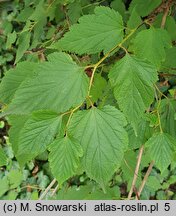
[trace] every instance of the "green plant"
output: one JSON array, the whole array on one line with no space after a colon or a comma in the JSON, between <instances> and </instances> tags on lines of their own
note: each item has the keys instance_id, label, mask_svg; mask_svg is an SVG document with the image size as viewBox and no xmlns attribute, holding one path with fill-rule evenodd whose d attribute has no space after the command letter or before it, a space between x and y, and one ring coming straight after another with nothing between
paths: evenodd
<instances>
[{"instance_id":1,"label":"green plant","mask_svg":"<svg viewBox=\"0 0 176 216\"><path fill-rule=\"evenodd\" d=\"M94 10L87 11L83 14L82 8L86 7L82 1L53 1L46 6L44 1L34 2L35 7L30 7L29 1L25 1L25 12L19 14L16 19L24 21L28 10L32 10L32 15L28 19L19 35L16 43L17 51L15 61L16 67L6 72L0 86L0 96L3 107L1 117L8 116L8 121L11 126L9 134L15 156L22 167L28 162L44 152L49 151L48 159L51 171L60 186L67 180L72 177L86 172L87 176L97 182L105 192L109 189L109 181L122 169L124 179L128 182L129 199L135 189L135 183L139 188L143 178L139 175L138 183L133 177L135 170L142 173L142 168L155 166L162 174L171 166L176 164L175 115L175 90L166 93L167 89L163 89L159 82L166 72L170 76L175 75L175 63L174 59L176 54L175 44L176 34L171 28L176 25L173 16L168 16L169 10L175 10L172 0L164 3L167 9L162 16L154 9L158 7L162 8L161 1L147 1L143 3L138 0L133 0L127 12L123 1L114 1L108 6L98 6L92 3ZM48 28L53 36L44 42L39 35L43 34L48 17L51 26L57 20L63 20L54 16L53 8L61 8L68 7L68 17L65 22L70 22L69 30L58 36L54 27ZM37 51L40 62L35 58L24 57L25 53L32 52L38 44ZM9 46L16 41L14 31L8 34ZM134 163L132 170L128 169L128 157L132 159ZM138 156L137 164L141 166L141 170L135 166L137 154ZM161 187L162 179L156 187L158 191ZM155 177L150 176L149 182L155 181ZM153 10L155 21L151 20ZM145 6L150 2L150 7ZM145 156L145 161L140 160ZM71 10L77 8L76 12ZM31 51L27 51L29 47Z\"/></svg>"}]
</instances>

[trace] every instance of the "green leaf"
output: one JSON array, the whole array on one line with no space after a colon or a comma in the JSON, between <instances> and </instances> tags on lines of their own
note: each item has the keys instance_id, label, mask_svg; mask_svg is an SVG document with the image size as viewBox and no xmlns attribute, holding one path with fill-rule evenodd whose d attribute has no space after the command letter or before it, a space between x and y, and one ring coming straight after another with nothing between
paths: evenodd
<instances>
[{"instance_id":1,"label":"green leaf","mask_svg":"<svg viewBox=\"0 0 176 216\"><path fill-rule=\"evenodd\" d=\"M37 22L33 29L34 33L33 35L33 39L31 44L30 49L34 48L35 49L41 41L42 40L42 36L46 33L44 33L44 28L47 22L46 17L44 18L46 19L41 19L38 21Z\"/></svg>"},{"instance_id":2,"label":"green leaf","mask_svg":"<svg viewBox=\"0 0 176 216\"><path fill-rule=\"evenodd\" d=\"M157 177L158 176L149 176L147 180L146 185L148 187L152 190L153 190L154 193L158 190L162 188L160 181Z\"/></svg>"},{"instance_id":3,"label":"green leaf","mask_svg":"<svg viewBox=\"0 0 176 216\"><path fill-rule=\"evenodd\" d=\"M75 175L77 169L79 165L79 158L82 157L83 153L82 148L78 141L72 137L64 136L66 137L59 137L53 142L49 148L50 150L49 159L51 170L53 174L59 183L60 184L61 184L69 178Z\"/></svg>"},{"instance_id":4,"label":"green leaf","mask_svg":"<svg viewBox=\"0 0 176 216\"><path fill-rule=\"evenodd\" d=\"M87 185L82 185L78 187L74 186L70 187L64 187L60 190L59 191L57 195L57 200L96 200L111 200L116 199L116 200L120 199L120 191L118 186L113 187L111 188L107 188L107 190L105 194L96 184L90 183L88 181Z\"/></svg>"},{"instance_id":5,"label":"green leaf","mask_svg":"<svg viewBox=\"0 0 176 216\"><path fill-rule=\"evenodd\" d=\"M161 123L163 130L171 135L176 138L176 118L175 120L174 116L176 112L176 100L172 99L164 99L160 101L162 102L161 103L159 109L160 113Z\"/></svg>"},{"instance_id":6,"label":"green leaf","mask_svg":"<svg viewBox=\"0 0 176 216\"><path fill-rule=\"evenodd\" d=\"M174 74L176 74L176 60L175 62L176 56L176 47L172 47L172 48L166 50L166 58L162 65L161 64L161 68L160 71L169 73Z\"/></svg>"},{"instance_id":7,"label":"green leaf","mask_svg":"<svg viewBox=\"0 0 176 216\"><path fill-rule=\"evenodd\" d=\"M141 147L147 140L151 135L150 130L149 123L147 122L143 119L137 126L136 131L136 135L133 129L130 125L127 128L127 130L129 138L129 149L136 149Z\"/></svg>"},{"instance_id":8,"label":"green leaf","mask_svg":"<svg viewBox=\"0 0 176 216\"><path fill-rule=\"evenodd\" d=\"M82 160L83 166L89 177L95 180L100 183L103 188L109 179L112 177L113 173L117 170L121 163L125 149L126 150L128 139L127 134L123 127L127 123L122 113L114 107L106 106L100 110L94 107L92 109L85 111L80 111L73 115L69 128L69 132L75 137L79 140L82 146L84 153Z\"/></svg>"},{"instance_id":9,"label":"green leaf","mask_svg":"<svg viewBox=\"0 0 176 216\"><path fill-rule=\"evenodd\" d=\"M32 111L36 110L47 109L52 110L58 112L62 112L66 111L70 108L78 105L83 102L87 94L88 88L88 78L84 72L84 68L80 67L72 60L70 56L64 53L54 53L48 56L49 62L44 62L43 64L39 64L35 71L38 75L34 78L30 80L23 82L19 89L18 89L12 102L7 109L5 113L14 114L26 114Z\"/></svg>"},{"instance_id":10,"label":"green leaf","mask_svg":"<svg viewBox=\"0 0 176 216\"><path fill-rule=\"evenodd\" d=\"M23 179L23 177L22 173L18 170L11 170L7 176L7 177L9 181L10 189L13 189L18 187L21 183Z\"/></svg>"},{"instance_id":11,"label":"green leaf","mask_svg":"<svg viewBox=\"0 0 176 216\"><path fill-rule=\"evenodd\" d=\"M34 76L35 75L35 71L37 64L32 62L21 62L23 63L19 63L15 69L11 69L5 73L5 76L2 81L0 85L0 97L2 102L6 104L10 103L10 102L14 96L14 95L16 91L19 87L23 81Z\"/></svg>"},{"instance_id":12,"label":"green leaf","mask_svg":"<svg viewBox=\"0 0 176 216\"><path fill-rule=\"evenodd\" d=\"M17 156L23 164L37 156L39 154L45 151L48 145L53 141L56 134L60 132L62 120L62 117L60 116L56 113L49 111L38 111L33 113L31 117L27 120L23 128L20 133L19 139Z\"/></svg>"},{"instance_id":13,"label":"green leaf","mask_svg":"<svg viewBox=\"0 0 176 216\"><path fill-rule=\"evenodd\" d=\"M7 165L7 157L3 149L0 147L0 167L6 165Z\"/></svg>"},{"instance_id":14,"label":"green leaf","mask_svg":"<svg viewBox=\"0 0 176 216\"><path fill-rule=\"evenodd\" d=\"M74 1L74 2L68 5L68 16L71 23L72 24L76 23L80 17L82 13L82 11L81 2L78 0L79 1Z\"/></svg>"},{"instance_id":15,"label":"green leaf","mask_svg":"<svg viewBox=\"0 0 176 216\"><path fill-rule=\"evenodd\" d=\"M133 179L136 166L137 156L137 152L131 151L126 151L124 156L123 161L121 165L121 169L123 174L122 177L123 175L123 180L129 182L133 180L131 179ZM138 176L138 180L141 179L141 174L139 171ZM141 168L140 169L141 171Z\"/></svg>"},{"instance_id":16,"label":"green leaf","mask_svg":"<svg viewBox=\"0 0 176 216\"><path fill-rule=\"evenodd\" d=\"M55 20L57 23L60 22L60 21L65 19L65 10L62 9L64 8L60 5L60 1L53 1L52 3L52 7L49 6L47 9L47 14L46 18L50 20L48 21L51 21L55 19Z\"/></svg>"},{"instance_id":17,"label":"green leaf","mask_svg":"<svg viewBox=\"0 0 176 216\"><path fill-rule=\"evenodd\" d=\"M64 5L69 4L74 2L76 0L59 0L59 4L60 3Z\"/></svg>"},{"instance_id":18,"label":"green leaf","mask_svg":"<svg viewBox=\"0 0 176 216\"><path fill-rule=\"evenodd\" d=\"M30 44L31 33L27 31L23 31L25 32L21 33L19 37L17 42L18 44L18 48L16 54L15 64L22 58L26 50L29 48Z\"/></svg>"},{"instance_id":19,"label":"green leaf","mask_svg":"<svg viewBox=\"0 0 176 216\"><path fill-rule=\"evenodd\" d=\"M160 170L162 172L168 167L171 162L174 155L174 151L176 150L176 142L174 138L168 134L166 133L155 133L146 143L147 148L148 146L148 152L152 160L154 160L155 164Z\"/></svg>"},{"instance_id":20,"label":"green leaf","mask_svg":"<svg viewBox=\"0 0 176 216\"><path fill-rule=\"evenodd\" d=\"M16 31L11 32L13 33L8 33L7 37L6 48L6 49L10 49L12 44L15 43L17 36Z\"/></svg>"},{"instance_id":21,"label":"green leaf","mask_svg":"<svg viewBox=\"0 0 176 216\"><path fill-rule=\"evenodd\" d=\"M125 17L126 9L125 10L125 5L123 1L124 0L114 0L111 2L111 6L110 4L111 8L112 8L117 11L124 17Z\"/></svg>"},{"instance_id":22,"label":"green leaf","mask_svg":"<svg viewBox=\"0 0 176 216\"><path fill-rule=\"evenodd\" d=\"M131 14L127 23L127 32L131 33L130 32L130 31L138 27L142 22L142 20L138 13L136 12L136 8L134 8Z\"/></svg>"},{"instance_id":23,"label":"green leaf","mask_svg":"<svg viewBox=\"0 0 176 216\"><path fill-rule=\"evenodd\" d=\"M40 0L36 6L35 10L34 11L29 18L29 20L38 21L39 21L43 18L44 19L46 19L46 15L45 15L47 11L46 9L45 11L44 4L44 0Z\"/></svg>"},{"instance_id":24,"label":"green leaf","mask_svg":"<svg viewBox=\"0 0 176 216\"><path fill-rule=\"evenodd\" d=\"M152 27L150 29L144 30L138 33L133 42L133 44L131 48L132 50L137 56L149 61L155 65L158 69L160 66L162 61L163 62L164 61L166 56L165 52L165 48L167 48L171 47L171 40L166 30L162 29L156 29Z\"/></svg>"},{"instance_id":25,"label":"green leaf","mask_svg":"<svg viewBox=\"0 0 176 216\"><path fill-rule=\"evenodd\" d=\"M165 28L168 32L172 40L176 40L176 23L175 19L171 16L167 16L166 25L165 23Z\"/></svg>"},{"instance_id":26,"label":"green leaf","mask_svg":"<svg viewBox=\"0 0 176 216\"><path fill-rule=\"evenodd\" d=\"M13 190L9 191L8 191L7 195L3 196L2 200L16 200L18 195L18 192L17 192Z\"/></svg>"},{"instance_id":27,"label":"green leaf","mask_svg":"<svg viewBox=\"0 0 176 216\"><path fill-rule=\"evenodd\" d=\"M175 17L170 16L167 16L165 23L165 24L164 28L166 29L170 36L172 40L172 41L176 40L176 22L174 18ZM164 13L163 15L163 13L159 13L156 18L153 24L154 27L156 27L160 28Z\"/></svg>"},{"instance_id":28,"label":"green leaf","mask_svg":"<svg viewBox=\"0 0 176 216\"><path fill-rule=\"evenodd\" d=\"M103 93L103 89L104 91L107 84L106 80L100 75L102 74L95 74L93 83L90 93L91 97L91 101L94 103L95 101L96 103L98 99L102 97Z\"/></svg>"},{"instance_id":29,"label":"green leaf","mask_svg":"<svg viewBox=\"0 0 176 216\"><path fill-rule=\"evenodd\" d=\"M154 92L153 85L157 80L157 72L153 66L146 62L138 58L131 56L127 54L126 56L116 63L110 71L109 76L111 83L114 88L114 94L121 109L135 129L139 121L143 115L145 110L147 109L152 102L154 97Z\"/></svg>"},{"instance_id":30,"label":"green leaf","mask_svg":"<svg viewBox=\"0 0 176 216\"><path fill-rule=\"evenodd\" d=\"M145 121L146 119L149 123L149 125L152 129L152 127L157 127L158 125L158 115L157 117L156 113L150 113L152 112L148 113L145 113Z\"/></svg>"},{"instance_id":31,"label":"green leaf","mask_svg":"<svg viewBox=\"0 0 176 216\"><path fill-rule=\"evenodd\" d=\"M103 50L105 54L117 44L121 42L123 37L123 23L121 15L117 12L107 7L95 7L95 14L91 15L85 15L79 19L79 24L72 25L69 32L65 34L63 38L53 45L53 48L61 49L67 51L74 52L78 54L86 54L84 53L92 54L102 52Z\"/></svg>"},{"instance_id":32,"label":"green leaf","mask_svg":"<svg viewBox=\"0 0 176 216\"><path fill-rule=\"evenodd\" d=\"M135 39L135 37L138 33L139 32L144 29L145 29L145 26L143 25L141 25L143 21L142 20L138 13L136 12L136 8L134 8L127 22L127 26L126 33L127 35L131 33L131 31L132 31L137 28L138 28L130 38L131 38L131 40L127 40L124 44L124 46L128 46L131 42L134 37Z\"/></svg>"},{"instance_id":33,"label":"green leaf","mask_svg":"<svg viewBox=\"0 0 176 216\"><path fill-rule=\"evenodd\" d=\"M24 9L20 11L19 15L17 16L16 21L20 22L24 22L30 17L34 10L34 9L29 6L30 7L25 6L27 7L24 7Z\"/></svg>"},{"instance_id":34,"label":"green leaf","mask_svg":"<svg viewBox=\"0 0 176 216\"><path fill-rule=\"evenodd\" d=\"M13 26L11 22L7 20L3 20L5 21L0 23L2 23L1 26L2 30L3 28L3 33L4 35L8 35L9 32L10 34L13 30Z\"/></svg>"},{"instance_id":35,"label":"green leaf","mask_svg":"<svg viewBox=\"0 0 176 216\"><path fill-rule=\"evenodd\" d=\"M156 8L161 4L162 0L149 0L145 1L137 0L133 0L132 2L131 0L129 11L131 12L133 9L135 7L137 11L139 14L139 15L143 16L143 17L148 15Z\"/></svg>"},{"instance_id":36,"label":"green leaf","mask_svg":"<svg viewBox=\"0 0 176 216\"><path fill-rule=\"evenodd\" d=\"M28 120L29 116L20 115L18 116L12 115L10 116L9 117L9 122L10 126L11 126L8 135L9 133L9 140L12 145L12 148L16 156L18 150L19 136L19 135L27 120ZM30 155L30 152L29 153Z\"/></svg>"},{"instance_id":37,"label":"green leaf","mask_svg":"<svg viewBox=\"0 0 176 216\"><path fill-rule=\"evenodd\" d=\"M37 4L35 9L34 11L29 18L29 20L31 20L35 21L35 25L33 27L33 38L32 43L30 49L34 48L38 46L39 41L41 41L41 37L43 36L44 32L44 26L46 25L47 21L47 14L49 11L50 5L46 10L45 7L44 0L40 0L38 4Z\"/></svg>"},{"instance_id":38,"label":"green leaf","mask_svg":"<svg viewBox=\"0 0 176 216\"><path fill-rule=\"evenodd\" d=\"M87 199L90 200L119 200L120 198L120 189L117 185L113 187L109 187L106 189L106 193L98 188L94 188L96 189L91 193L87 194ZM97 209L101 209L100 205L97 205Z\"/></svg>"},{"instance_id":39,"label":"green leaf","mask_svg":"<svg viewBox=\"0 0 176 216\"><path fill-rule=\"evenodd\" d=\"M62 187L61 190L58 191L57 196L57 200L79 200L77 199L82 200L87 200L87 196L92 192L93 185L91 184L89 185L87 185L78 187L73 185L72 187Z\"/></svg>"},{"instance_id":40,"label":"green leaf","mask_svg":"<svg viewBox=\"0 0 176 216\"><path fill-rule=\"evenodd\" d=\"M2 179L0 179L0 197L6 193L9 189L9 183L7 178L6 177Z\"/></svg>"},{"instance_id":41,"label":"green leaf","mask_svg":"<svg viewBox=\"0 0 176 216\"><path fill-rule=\"evenodd\" d=\"M0 129L3 129L5 125L5 122L4 121L0 121Z\"/></svg>"}]
</instances>

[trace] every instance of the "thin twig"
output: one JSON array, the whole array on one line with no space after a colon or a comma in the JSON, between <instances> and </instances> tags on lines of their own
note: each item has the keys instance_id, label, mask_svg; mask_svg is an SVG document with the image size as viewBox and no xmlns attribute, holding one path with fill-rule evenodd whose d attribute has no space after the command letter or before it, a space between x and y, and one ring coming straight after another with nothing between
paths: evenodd
<instances>
[{"instance_id":1,"label":"thin twig","mask_svg":"<svg viewBox=\"0 0 176 216\"><path fill-rule=\"evenodd\" d=\"M133 173L133 171L131 167L129 165L125 159L124 158L124 162L130 171L131 172Z\"/></svg>"},{"instance_id":2,"label":"thin twig","mask_svg":"<svg viewBox=\"0 0 176 216\"><path fill-rule=\"evenodd\" d=\"M104 0L102 0L102 1L89 4L82 7L82 9L84 9L93 5L98 5L106 1Z\"/></svg>"},{"instance_id":3,"label":"thin twig","mask_svg":"<svg viewBox=\"0 0 176 216\"><path fill-rule=\"evenodd\" d=\"M28 188L32 189L36 189L41 191L43 189L41 188L36 185L37 186L33 185L26 185L20 188L21 190L24 189Z\"/></svg>"},{"instance_id":4,"label":"thin twig","mask_svg":"<svg viewBox=\"0 0 176 216\"><path fill-rule=\"evenodd\" d=\"M138 198L136 195L136 199L139 199L144 187L151 172L154 164L154 162L153 160L150 164L146 173L141 184L139 188L138 194Z\"/></svg>"},{"instance_id":5,"label":"thin twig","mask_svg":"<svg viewBox=\"0 0 176 216\"><path fill-rule=\"evenodd\" d=\"M138 191L136 187L135 186L133 190L136 195L137 199L140 200L139 192Z\"/></svg>"},{"instance_id":6,"label":"thin twig","mask_svg":"<svg viewBox=\"0 0 176 216\"><path fill-rule=\"evenodd\" d=\"M59 187L59 184L58 184L53 191L51 195L51 197L53 197L57 191Z\"/></svg>"},{"instance_id":7,"label":"thin twig","mask_svg":"<svg viewBox=\"0 0 176 216\"><path fill-rule=\"evenodd\" d=\"M52 181L41 195L39 198L39 200L45 199L44 198L52 187L56 182L58 180L54 179Z\"/></svg>"},{"instance_id":8,"label":"thin twig","mask_svg":"<svg viewBox=\"0 0 176 216\"><path fill-rule=\"evenodd\" d=\"M166 21L170 8L170 7L172 3L172 1L168 1L166 4L166 6L162 19L161 24L161 28L164 28L166 23Z\"/></svg>"},{"instance_id":9,"label":"thin twig","mask_svg":"<svg viewBox=\"0 0 176 216\"><path fill-rule=\"evenodd\" d=\"M104 63L104 60L108 58L112 52L114 52L118 47L122 47L123 44L138 30L136 29L138 29L146 22L142 22L139 26L134 29L131 30L131 31L120 43L115 46L100 59L93 67L92 75L90 81L88 91L88 96L90 96L90 92L93 82L94 77L96 70L103 61Z\"/></svg>"},{"instance_id":10,"label":"thin twig","mask_svg":"<svg viewBox=\"0 0 176 216\"><path fill-rule=\"evenodd\" d=\"M135 185L137 180L139 169L141 161L144 148L144 146L143 144L139 150L137 162L135 170L133 179L130 191L128 195L128 199L130 200L133 192L134 190Z\"/></svg>"},{"instance_id":11,"label":"thin twig","mask_svg":"<svg viewBox=\"0 0 176 216\"><path fill-rule=\"evenodd\" d=\"M160 73L159 76L164 77L176 76L176 74L168 73ZM166 68L164 69L171 70L176 70L176 68Z\"/></svg>"},{"instance_id":12,"label":"thin twig","mask_svg":"<svg viewBox=\"0 0 176 216\"><path fill-rule=\"evenodd\" d=\"M82 102L81 104L72 110L71 109L70 115L66 124L65 131L66 136L67 134L67 129L70 123L72 117L75 111L79 109L82 105Z\"/></svg>"},{"instance_id":13,"label":"thin twig","mask_svg":"<svg viewBox=\"0 0 176 216\"><path fill-rule=\"evenodd\" d=\"M56 0L54 0L50 3L49 4L47 9L47 13L48 11Z\"/></svg>"},{"instance_id":14,"label":"thin twig","mask_svg":"<svg viewBox=\"0 0 176 216\"><path fill-rule=\"evenodd\" d=\"M158 125L160 129L160 132L163 133L163 131L161 123L161 118L159 110L161 103L161 95L159 95L159 99L156 92L156 89L155 92L156 100L158 104L156 109L156 113L158 118ZM160 92L159 88L158 90L156 84L155 87L158 91L159 90L159 94ZM168 99L167 96L166 98Z\"/></svg>"},{"instance_id":15,"label":"thin twig","mask_svg":"<svg viewBox=\"0 0 176 216\"><path fill-rule=\"evenodd\" d=\"M149 16L147 18L148 22L150 22L150 24L153 23L159 13L164 12L167 6L169 5L170 8L173 2L172 1L174 0L163 0L160 5L156 8L155 8L153 12L149 14Z\"/></svg>"}]
</instances>

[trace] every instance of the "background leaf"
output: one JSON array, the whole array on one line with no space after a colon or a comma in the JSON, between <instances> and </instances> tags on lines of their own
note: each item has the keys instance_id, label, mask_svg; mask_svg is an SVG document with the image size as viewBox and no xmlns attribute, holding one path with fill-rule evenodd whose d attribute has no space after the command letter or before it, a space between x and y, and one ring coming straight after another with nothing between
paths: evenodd
<instances>
[{"instance_id":1,"label":"background leaf","mask_svg":"<svg viewBox=\"0 0 176 216\"><path fill-rule=\"evenodd\" d=\"M168 100L170 99L163 99L161 102L160 108L159 109L161 117L161 123L163 130L171 135L176 138L176 119L174 117L176 110L176 100L172 99Z\"/></svg>"},{"instance_id":2,"label":"background leaf","mask_svg":"<svg viewBox=\"0 0 176 216\"><path fill-rule=\"evenodd\" d=\"M165 52L165 48L167 48L171 47L171 40L166 30L162 29L156 29L152 27L150 29L144 30L138 33L135 38L133 42L132 49L131 47L132 50L137 56L149 61L153 64L158 68L160 67L162 61L163 62L165 60L166 56Z\"/></svg>"},{"instance_id":3,"label":"background leaf","mask_svg":"<svg viewBox=\"0 0 176 216\"><path fill-rule=\"evenodd\" d=\"M11 127L10 126L9 134L9 138L11 145L12 143L12 148L15 154L16 155L17 155L19 139L19 136L21 131L29 117L28 115L24 116L20 115L19 116L11 115L9 118L9 123ZM30 152L29 153L30 155Z\"/></svg>"},{"instance_id":4,"label":"background leaf","mask_svg":"<svg viewBox=\"0 0 176 216\"><path fill-rule=\"evenodd\" d=\"M6 165L7 165L7 160L8 160L6 155L3 149L0 147L0 167Z\"/></svg>"},{"instance_id":5,"label":"background leaf","mask_svg":"<svg viewBox=\"0 0 176 216\"><path fill-rule=\"evenodd\" d=\"M135 7L137 11L139 14L139 15L143 16L143 17L148 15L150 13L161 4L162 0L149 0L145 1L137 0L132 0L130 4L129 12L130 10L130 13L133 9Z\"/></svg>"},{"instance_id":6,"label":"background leaf","mask_svg":"<svg viewBox=\"0 0 176 216\"><path fill-rule=\"evenodd\" d=\"M166 57L164 62L162 63L160 71L169 73L174 74L176 74L176 63L175 58L176 60L176 47L172 47L172 48L166 50Z\"/></svg>"},{"instance_id":7,"label":"background leaf","mask_svg":"<svg viewBox=\"0 0 176 216\"><path fill-rule=\"evenodd\" d=\"M104 92L106 85L107 87L107 81L100 75L102 74L95 74L93 84L90 92L91 98L91 100L94 104L94 102L98 102L96 101L101 98L103 94L103 90ZM89 100L87 103L89 104Z\"/></svg>"},{"instance_id":8,"label":"background leaf","mask_svg":"<svg viewBox=\"0 0 176 216\"><path fill-rule=\"evenodd\" d=\"M152 160L154 160L155 164L160 170L162 172L168 167L171 162L174 155L174 151L176 151L176 142L174 138L168 134L166 133L156 133L146 142L146 146L148 146L149 147L148 152Z\"/></svg>"},{"instance_id":9,"label":"background leaf","mask_svg":"<svg viewBox=\"0 0 176 216\"><path fill-rule=\"evenodd\" d=\"M0 197L4 194L9 190L9 183L7 178L2 178L4 179L0 179Z\"/></svg>"},{"instance_id":10,"label":"background leaf","mask_svg":"<svg viewBox=\"0 0 176 216\"><path fill-rule=\"evenodd\" d=\"M32 62L22 62L18 64L15 69L8 70L0 85L0 94L1 102L5 103L6 104L10 103L17 89L18 89L22 82L28 78L31 78L35 76L35 71L37 64Z\"/></svg>"},{"instance_id":11,"label":"background leaf","mask_svg":"<svg viewBox=\"0 0 176 216\"><path fill-rule=\"evenodd\" d=\"M11 170L7 176L7 177L9 181L9 185L11 190L12 189L17 188L21 183L23 179L22 173L18 170Z\"/></svg>"},{"instance_id":12,"label":"background leaf","mask_svg":"<svg viewBox=\"0 0 176 216\"><path fill-rule=\"evenodd\" d=\"M23 31L25 32L22 32L17 42L18 43L18 47L16 55L15 64L22 58L26 50L29 48L30 44L31 33L27 31Z\"/></svg>"}]
</instances>

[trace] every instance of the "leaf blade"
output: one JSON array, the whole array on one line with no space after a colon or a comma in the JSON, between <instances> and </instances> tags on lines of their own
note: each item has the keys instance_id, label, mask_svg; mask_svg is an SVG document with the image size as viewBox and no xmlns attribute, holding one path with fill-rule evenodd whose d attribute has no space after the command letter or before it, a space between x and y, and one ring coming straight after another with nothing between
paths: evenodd
<instances>
[{"instance_id":1,"label":"leaf blade","mask_svg":"<svg viewBox=\"0 0 176 216\"><path fill-rule=\"evenodd\" d=\"M145 111L151 103L154 97L154 92L153 85L157 80L157 74L156 70L153 66L142 60L127 54L126 56L116 63L109 73L109 76L111 84L114 88L114 94L116 98L120 108L124 113L129 121L133 126L135 128Z\"/></svg>"},{"instance_id":2,"label":"leaf blade","mask_svg":"<svg viewBox=\"0 0 176 216\"><path fill-rule=\"evenodd\" d=\"M3 166L7 165L7 157L3 149L1 147L0 150L0 167Z\"/></svg>"},{"instance_id":3,"label":"leaf blade","mask_svg":"<svg viewBox=\"0 0 176 216\"><path fill-rule=\"evenodd\" d=\"M4 77L0 85L0 97L2 102L6 104L10 103L10 102L14 96L15 93L23 81L28 78L32 78L35 74L35 69L37 65L36 63L30 62L20 62L15 69L12 69L6 72Z\"/></svg>"},{"instance_id":4,"label":"leaf blade","mask_svg":"<svg viewBox=\"0 0 176 216\"><path fill-rule=\"evenodd\" d=\"M117 44L120 43L123 37L123 23L121 15L117 12L110 8L100 6L102 7L96 7L93 15L85 15L79 19L79 24L76 24L71 27L69 32L65 34L63 38L53 45L53 48L61 49L65 51L69 51L74 52L81 55L86 53L88 54L92 54L100 52L103 50L105 54Z\"/></svg>"},{"instance_id":5,"label":"leaf blade","mask_svg":"<svg viewBox=\"0 0 176 216\"><path fill-rule=\"evenodd\" d=\"M168 167L171 162L174 155L174 151L176 150L176 143L172 136L166 133L156 133L146 142L146 146L150 147L149 148L148 151L152 160L154 160L156 165L160 170L162 172Z\"/></svg>"},{"instance_id":6,"label":"leaf blade","mask_svg":"<svg viewBox=\"0 0 176 216\"><path fill-rule=\"evenodd\" d=\"M36 68L37 76L30 80L25 80L17 91L14 98L9 106L5 111L5 113L10 114L28 114L33 111L40 110L52 110L56 112L62 112L66 111L72 107L77 106L84 101L87 94L88 88L88 79L84 72L84 68L78 66L71 58L68 54L62 53L54 53L48 56L49 62L46 62Z\"/></svg>"},{"instance_id":7,"label":"leaf blade","mask_svg":"<svg viewBox=\"0 0 176 216\"><path fill-rule=\"evenodd\" d=\"M70 134L80 141L84 152L82 159L83 166L89 177L94 179L104 187L107 182L111 177L114 172L120 165L121 161L123 157L123 153L127 146L128 140L127 134L123 127L127 123L123 115L120 111L113 107L109 106L105 106L105 107L101 109L93 108L87 111L80 111L75 114L70 124L69 131Z\"/></svg>"},{"instance_id":8,"label":"leaf blade","mask_svg":"<svg viewBox=\"0 0 176 216\"><path fill-rule=\"evenodd\" d=\"M71 137L65 136L67 137L59 137L51 144L49 148L50 152L49 157L49 161L51 169L52 172L55 177L59 183L60 184L61 184L69 178L74 175L78 167L79 163L79 158L82 156L83 152L81 147L78 141L72 137Z\"/></svg>"},{"instance_id":9,"label":"leaf blade","mask_svg":"<svg viewBox=\"0 0 176 216\"><path fill-rule=\"evenodd\" d=\"M34 112L32 115L26 122L20 133L18 147L17 156L23 164L37 156L39 154L44 152L49 144L54 140L55 135L59 132L60 132L62 120L62 116L59 116L57 113L49 111L37 111L39 112Z\"/></svg>"},{"instance_id":10,"label":"leaf blade","mask_svg":"<svg viewBox=\"0 0 176 216\"><path fill-rule=\"evenodd\" d=\"M165 59L166 57L165 48L170 48L171 46L171 40L166 30L157 28L156 29L152 27L149 29L147 29L142 31L138 33L133 42L132 49L137 56L152 63L153 64L158 68L159 68L161 64Z\"/></svg>"}]
</instances>

